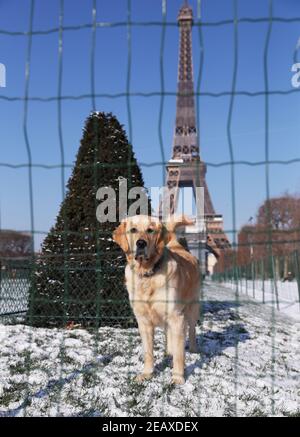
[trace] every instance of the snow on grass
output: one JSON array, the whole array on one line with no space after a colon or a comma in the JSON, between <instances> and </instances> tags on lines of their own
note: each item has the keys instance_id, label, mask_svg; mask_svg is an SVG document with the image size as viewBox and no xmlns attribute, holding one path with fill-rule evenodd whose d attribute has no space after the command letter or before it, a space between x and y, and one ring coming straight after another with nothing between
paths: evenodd
<instances>
[{"instance_id":1,"label":"snow on grass","mask_svg":"<svg viewBox=\"0 0 300 437\"><path fill-rule=\"evenodd\" d=\"M101 328L94 333L82 329L68 330L32 328L24 325L0 326L0 416L138 416L215 416L300 415L300 394L299 325L289 318L276 313L274 322L274 313L267 307L245 299L237 301L232 291L214 284L208 284L204 286L203 321L197 332L200 354L186 353L186 383L181 386L172 386L170 361L164 357L164 337L161 331L157 331L155 337L155 374L152 380L141 383L135 382L134 376L142 370L142 354L141 341L137 329Z\"/></svg>"},{"instance_id":2,"label":"snow on grass","mask_svg":"<svg viewBox=\"0 0 300 437\"><path fill-rule=\"evenodd\" d=\"M259 279L252 281L244 278L239 280L237 284L239 293L244 293L261 302L263 302L277 309L277 299L278 303L279 311L284 313L300 321L300 309L298 285L296 281L287 282L277 281L274 284L274 281L268 280L263 281ZM221 284L234 290L236 289L236 283L232 282L225 282ZM278 300L276 297L276 291L277 292Z\"/></svg>"}]
</instances>

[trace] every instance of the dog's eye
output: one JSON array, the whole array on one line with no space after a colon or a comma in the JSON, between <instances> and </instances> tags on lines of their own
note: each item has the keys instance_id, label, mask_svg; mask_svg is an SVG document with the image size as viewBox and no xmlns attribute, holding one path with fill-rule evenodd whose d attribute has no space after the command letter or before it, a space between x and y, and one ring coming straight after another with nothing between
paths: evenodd
<instances>
[{"instance_id":1,"label":"dog's eye","mask_svg":"<svg viewBox=\"0 0 300 437\"><path fill-rule=\"evenodd\" d=\"M146 232L149 234L151 234L155 232L155 230L151 228L148 228Z\"/></svg>"},{"instance_id":2,"label":"dog's eye","mask_svg":"<svg viewBox=\"0 0 300 437\"><path fill-rule=\"evenodd\" d=\"M131 228L130 231L130 233L136 233L137 231L137 229L135 228Z\"/></svg>"}]
</instances>

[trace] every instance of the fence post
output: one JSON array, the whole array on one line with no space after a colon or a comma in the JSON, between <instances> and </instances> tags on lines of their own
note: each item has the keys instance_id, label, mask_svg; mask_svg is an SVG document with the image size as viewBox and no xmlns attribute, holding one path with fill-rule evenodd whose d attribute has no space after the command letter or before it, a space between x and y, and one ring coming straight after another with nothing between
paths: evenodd
<instances>
[{"instance_id":1,"label":"fence post","mask_svg":"<svg viewBox=\"0 0 300 437\"><path fill-rule=\"evenodd\" d=\"M278 289L277 284L277 274L276 269L274 263L274 257L275 256L271 255L271 275L273 280L275 293L275 298L277 310L281 309L279 307ZM271 282L272 284L272 281Z\"/></svg>"},{"instance_id":2,"label":"fence post","mask_svg":"<svg viewBox=\"0 0 300 437\"><path fill-rule=\"evenodd\" d=\"M254 265L253 267L254 279L254 296L256 299L256 286L257 270L257 263L254 259L253 261Z\"/></svg>"},{"instance_id":3,"label":"fence post","mask_svg":"<svg viewBox=\"0 0 300 437\"><path fill-rule=\"evenodd\" d=\"M255 294L254 281L254 262L252 258L251 263L251 274L252 286L252 290L253 298L255 298Z\"/></svg>"},{"instance_id":4,"label":"fence post","mask_svg":"<svg viewBox=\"0 0 300 437\"><path fill-rule=\"evenodd\" d=\"M297 281L298 291L299 305L300 307L300 269L299 254L297 250L296 249L294 253L295 257L295 262Z\"/></svg>"},{"instance_id":5,"label":"fence post","mask_svg":"<svg viewBox=\"0 0 300 437\"><path fill-rule=\"evenodd\" d=\"M265 274L264 263L264 259L261 259L262 277L262 285L263 299L263 303L265 303Z\"/></svg>"}]
</instances>

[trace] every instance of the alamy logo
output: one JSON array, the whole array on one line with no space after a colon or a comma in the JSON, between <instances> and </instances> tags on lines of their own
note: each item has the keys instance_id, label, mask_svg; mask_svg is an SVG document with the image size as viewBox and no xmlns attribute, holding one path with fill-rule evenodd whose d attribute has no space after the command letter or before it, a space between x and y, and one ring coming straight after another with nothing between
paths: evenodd
<instances>
[{"instance_id":1,"label":"alamy logo","mask_svg":"<svg viewBox=\"0 0 300 437\"><path fill-rule=\"evenodd\" d=\"M292 65L291 71L295 73L292 77L291 79L291 83L294 88L299 88L300 86L300 63L298 62ZM300 48L300 38L299 38L296 45L296 50L297 52Z\"/></svg>"},{"instance_id":2,"label":"alamy logo","mask_svg":"<svg viewBox=\"0 0 300 437\"><path fill-rule=\"evenodd\" d=\"M119 186L117 190L109 186L99 188L96 194L96 198L99 202L96 212L97 219L100 223L121 221L122 219L139 214L148 215L148 196L144 187L133 187L128 191L127 179L119 177ZM190 188L185 186L181 192L177 193L176 188L160 187L150 187L148 191L150 196L153 209L157 211L159 206L162 220L169 218L172 214L171 206L177 198L176 205L177 203L176 213L181 213L190 216L195 216L197 224L201 227L204 223L204 187L196 187L195 192ZM132 201L130 206L128 209L128 200Z\"/></svg>"},{"instance_id":3,"label":"alamy logo","mask_svg":"<svg viewBox=\"0 0 300 437\"><path fill-rule=\"evenodd\" d=\"M0 63L0 87L6 87L6 68L4 64Z\"/></svg>"},{"instance_id":4,"label":"alamy logo","mask_svg":"<svg viewBox=\"0 0 300 437\"><path fill-rule=\"evenodd\" d=\"M297 73L293 75L291 81L293 87L295 88L299 88L300 86L300 63L296 63L292 65L292 67L291 71Z\"/></svg>"}]
</instances>

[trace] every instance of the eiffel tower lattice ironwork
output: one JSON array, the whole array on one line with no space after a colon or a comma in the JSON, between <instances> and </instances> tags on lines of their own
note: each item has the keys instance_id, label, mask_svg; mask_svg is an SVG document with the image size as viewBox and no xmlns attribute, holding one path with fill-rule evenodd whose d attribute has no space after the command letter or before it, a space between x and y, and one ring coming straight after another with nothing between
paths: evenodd
<instances>
[{"instance_id":1,"label":"eiffel tower lattice ironwork","mask_svg":"<svg viewBox=\"0 0 300 437\"><path fill-rule=\"evenodd\" d=\"M202 187L204 192L204 213L206 233L206 245L209 251L214 253L217 258L221 249L230 247L230 244L223 230L223 216L216 214L214 208L207 185L205 177L206 173L206 164L200 159L199 144L199 138L196 125L192 52L192 36L193 12L187 1L185 1L179 12L178 19L180 34L178 77L178 87L176 107L176 118L174 135L173 140L173 152L172 157L168 162L166 166L167 173L166 178L166 182L169 192L169 203L170 212L172 215L176 211L180 187L192 187L196 198L196 187Z\"/></svg>"}]
</instances>

